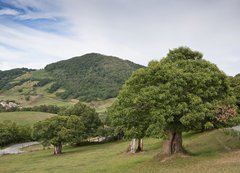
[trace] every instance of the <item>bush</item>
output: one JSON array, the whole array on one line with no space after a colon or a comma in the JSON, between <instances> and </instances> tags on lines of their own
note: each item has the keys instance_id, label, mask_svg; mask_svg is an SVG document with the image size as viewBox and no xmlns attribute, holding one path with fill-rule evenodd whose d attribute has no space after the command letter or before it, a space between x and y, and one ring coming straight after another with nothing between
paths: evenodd
<instances>
[{"instance_id":1,"label":"bush","mask_svg":"<svg viewBox=\"0 0 240 173\"><path fill-rule=\"evenodd\" d=\"M15 143L31 141L32 139L31 135L32 131L32 129L30 126L24 125L17 125L16 123L9 121L5 121L2 123L0 123L0 146L2 147L11 144Z\"/></svg>"}]
</instances>

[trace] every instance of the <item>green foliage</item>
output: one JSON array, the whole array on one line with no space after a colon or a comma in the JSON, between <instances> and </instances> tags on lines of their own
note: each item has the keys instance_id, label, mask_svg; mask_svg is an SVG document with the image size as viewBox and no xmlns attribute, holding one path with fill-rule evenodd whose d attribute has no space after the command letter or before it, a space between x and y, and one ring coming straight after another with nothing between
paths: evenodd
<instances>
[{"instance_id":1,"label":"green foliage","mask_svg":"<svg viewBox=\"0 0 240 173\"><path fill-rule=\"evenodd\" d=\"M229 77L230 82L230 86L233 88L234 96L236 97L237 101L238 110L240 107L240 74L239 74L234 77Z\"/></svg>"},{"instance_id":2,"label":"green foliage","mask_svg":"<svg viewBox=\"0 0 240 173\"><path fill-rule=\"evenodd\" d=\"M61 84L59 83L53 83L53 85L51 85L51 86L48 90L49 93L53 93L58 90L61 86Z\"/></svg>"},{"instance_id":3,"label":"green foliage","mask_svg":"<svg viewBox=\"0 0 240 173\"><path fill-rule=\"evenodd\" d=\"M104 99L116 97L122 85L124 84L125 80L129 78L133 71L143 66L141 66L133 63L129 61L122 60L118 58L99 54L91 53L79 57L75 57L71 59L51 64L46 66L45 69L54 79L66 89L66 91L62 93L58 93L62 99L71 98L77 98L86 101L96 100L100 99L104 100Z\"/></svg>"},{"instance_id":4,"label":"green foliage","mask_svg":"<svg viewBox=\"0 0 240 173\"><path fill-rule=\"evenodd\" d=\"M44 112L56 114L58 114L61 108L62 107L60 107L53 105L41 105L39 106L30 107L26 107L16 110L19 111L31 111Z\"/></svg>"},{"instance_id":5,"label":"green foliage","mask_svg":"<svg viewBox=\"0 0 240 173\"><path fill-rule=\"evenodd\" d=\"M110 111L112 122L114 126L118 130L122 130L128 137L135 137L136 133L142 136L149 134L156 136L160 136L164 135L166 131L179 132L193 130L203 130L204 126L209 129L211 122L215 128L228 123L219 123L216 111L217 105L234 105L234 99L231 95L229 84L226 75L216 67L217 66L207 61L202 59L202 54L191 50L188 48L181 47L170 51L166 58L159 61L154 61L150 62L147 68L137 70L126 83L123 87L116 101Z\"/></svg>"},{"instance_id":6,"label":"green foliage","mask_svg":"<svg viewBox=\"0 0 240 173\"><path fill-rule=\"evenodd\" d=\"M2 123L0 123L0 145L1 147L5 146L9 144L21 142L24 142L32 140L31 136L31 132L32 130L30 126L24 125L17 125L16 123L9 121L5 121Z\"/></svg>"},{"instance_id":7,"label":"green foliage","mask_svg":"<svg viewBox=\"0 0 240 173\"><path fill-rule=\"evenodd\" d=\"M58 114L61 109L65 109L64 108L53 105L43 105L31 107L22 107L24 108L18 107L14 107L6 109L7 108L4 108L1 104L0 107L0 112L22 112L29 111L44 112L49 113ZM31 97L29 96L25 96L25 99L30 99L30 98ZM28 97L29 97L29 98L26 98Z\"/></svg>"},{"instance_id":8,"label":"green foliage","mask_svg":"<svg viewBox=\"0 0 240 173\"><path fill-rule=\"evenodd\" d=\"M102 125L102 124L97 113L96 113L95 109L91 108L88 106L79 102L80 103L78 103L71 107L63 109L59 112L59 115L68 116L75 115L81 118L81 120L83 123L85 128L84 132L84 138L86 139L89 137L96 136L97 129ZM81 142L80 140L79 142Z\"/></svg>"},{"instance_id":9,"label":"green foliage","mask_svg":"<svg viewBox=\"0 0 240 173\"><path fill-rule=\"evenodd\" d=\"M43 145L47 146L51 144L55 146L61 145L64 143L69 143L73 142L73 143L77 140L82 139L82 136L84 132L84 126L80 118L76 116L57 116L46 120L35 123L33 129L33 138L37 140L40 140L43 144Z\"/></svg>"},{"instance_id":10,"label":"green foliage","mask_svg":"<svg viewBox=\"0 0 240 173\"><path fill-rule=\"evenodd\" d=\"M193 60L202 59L203 55L203 54L197 51L194 51L187 47L180 47L169 51L168 55L167 53L167 59L166 57L165 61L170 62L174 62L180 60Z\"/></svg>"},{"instance_id":11,"label":"green foliage","mask_svg":"<svg viewBox=\"0 0 240 173\"><path fill-rule=\"evenodd\" d=\"M24 80L14 84L15 83L11 84L10 82L14 79L22 75L27 72L32 71L32 70L25 68L16 68L18 69L14 69L5 71L0 71L0 90L6 90L11 88L17 85L21 85L20 84L25 82Z\"/></svg>"}]
</instances>

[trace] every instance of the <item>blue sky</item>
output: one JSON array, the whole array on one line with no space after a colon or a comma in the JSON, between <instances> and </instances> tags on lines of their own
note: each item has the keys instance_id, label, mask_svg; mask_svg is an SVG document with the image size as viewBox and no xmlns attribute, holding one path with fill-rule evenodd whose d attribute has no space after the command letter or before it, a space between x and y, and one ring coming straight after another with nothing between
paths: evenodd
<instances>
[{"instance_id":1,"label":"blue sky","mask_svg":"<svg viewBox=\"0 0 240 173\"><path fill-rule=\"evenodd\" d=\"M234 75L240 72L240 0L165 0L0 0L0 70L5 70L18 67L41 68L50 63L76 56L92 52L96 52L104 54L117 56L146 66L151 59L160 59L166 55L168 50L181 46L187 46L204 54L204 58L216 64L225 72L229 75Z\"/></svg>"}]
</instances>

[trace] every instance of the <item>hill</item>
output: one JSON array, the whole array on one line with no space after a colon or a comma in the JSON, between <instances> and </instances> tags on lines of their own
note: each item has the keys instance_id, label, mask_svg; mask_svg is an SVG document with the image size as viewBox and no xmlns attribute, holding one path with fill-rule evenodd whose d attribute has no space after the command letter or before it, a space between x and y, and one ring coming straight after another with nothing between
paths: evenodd
<instances>
[{"instance_id":1,"label":"hill","mask_svg":"<svg viewBox=\"0 0 240 173\"><path fill-rule=\"evenodd\" d=\"M32 149L39 149L41 150L17 155L7 155L0 158L0 172L8 173L21 172L35 173L52 172L64 173L67 172L75 173L79 172L90 173L98 172L111 173L121 173L125 172L130 173L154 173L159 172L170 173L174 172L183 173L211 173L215 172L228 173L238 173L240 168L240 151L239 153L240 144L238 138L226 135L222 130L217 130L198 134L186 134L184 137L184 146L191 155L187 156L175 156L164 161L160 161L154 157L160 152L162 141L158 139L144 139L144 143L145 151L141 153L130 155L125 153L127 147L129 143L128 141L122 141L97 145L84 146L80 147L64 147L64 153L60 156L57 157L52 155L52 149L48 150L42 150L42 147L33 146L27 149L28 151Z\"/></svg>"},{"instance_id":2,"label":"hill","mask_svg":"<svg viewBox=\"0 0 240 173\"><path fill-rule=\"evenodd\" d=\"M0 100L14 100L22 106L36 106L45 104L62 106L74 104L80 100L89 102L98 100L100 102L102 111L104 106L102 101L107 100L107 106L111 105L111 99L107 99L116 97L121 87L124 83L136 69L143 67L126 60L111 56L108 56L92 53L47 65L45 69L37 70L32 70L24 68L5 71L0 71ZM99 105L96 101L93 105ZM99 107L93 106L97 108Z\"/></svg>"},{"instance_id":3,"label":"hill","mask_svg":"<svg viewBox=\"0 0 240 173\"><path fill-rule=\"evenodd\" d=\"M66 89L63 93L56 93L64 99L69 98L76 98L84 101L99 100L103 100L116 97L121 87L124 83L131 75L136 69L143 67L141 66L129 61L120 59L116 57L103 55L95 53L92 53L77 57L47 65L44 69L55 79L56 83L54 84L53 91L58 88L62 87Z\"/></svg>"}]
</instances>

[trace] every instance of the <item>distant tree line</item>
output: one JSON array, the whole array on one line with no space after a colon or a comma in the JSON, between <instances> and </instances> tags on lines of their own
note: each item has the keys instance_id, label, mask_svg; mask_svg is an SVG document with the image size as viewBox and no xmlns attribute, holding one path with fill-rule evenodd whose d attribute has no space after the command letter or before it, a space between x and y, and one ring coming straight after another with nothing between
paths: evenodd
<instances>
[{"instance_id":1,"label":"distant tree line","mask_svg":"<svg viewBox=\"0 0 240 173\"><path fill-rule=\"evenodd\" d=\"M17 107L13 107L8 109L4 108L1 104L0 107L0 112L9 112L24 111L30 111L43 112L57 114L61 111L59 110L63 110L67 108L64 107L61 107L53 105L43 105L31 107L22 107L24 108Z\"/></svg>"}]
</instances>

